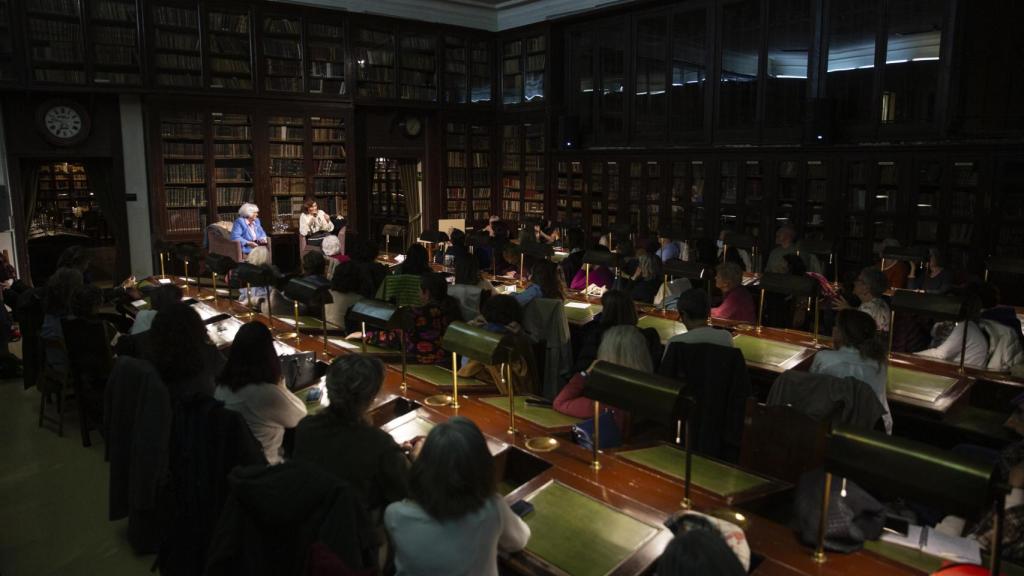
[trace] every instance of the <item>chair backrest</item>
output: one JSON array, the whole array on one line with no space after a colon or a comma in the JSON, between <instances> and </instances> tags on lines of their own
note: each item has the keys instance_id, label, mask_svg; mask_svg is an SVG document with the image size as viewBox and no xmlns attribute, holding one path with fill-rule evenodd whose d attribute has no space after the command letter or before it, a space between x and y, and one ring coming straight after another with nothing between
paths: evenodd
<instances>
[{"instance_id":1,"label":"chair backrest","mask_svg":"<svg viewBox=\"0 0 1024 576\"><path fill-rule=\"evenodd\" d=\"M795 484L803 472L822 467L829 421L817 421L788 406L769 406L758 402L753 398L749 398L746 406L740 455L740 465L744 468Z\"/></svg>"}]
</instances>

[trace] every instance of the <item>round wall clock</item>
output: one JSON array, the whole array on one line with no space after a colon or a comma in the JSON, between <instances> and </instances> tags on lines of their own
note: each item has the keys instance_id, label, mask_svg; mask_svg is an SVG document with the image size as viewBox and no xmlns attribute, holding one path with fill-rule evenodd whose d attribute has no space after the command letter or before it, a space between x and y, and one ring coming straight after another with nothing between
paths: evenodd
<instances>
[{"instance_id":1,"label":"round wall clock","mask_svg":"<svg viewBox=\"0 0 1024 576\"><path fill-rule=\"evenodd\" d=\"M60 146L68 146L80 143L89 135L91 123L87 110L78 103L62 100L43 103L39 108L37 114L37 125L44 136L50 143Z\"/></svg>"},{"instance_id":2,"label":"round wall clock","mask_svg":"<svg viewBox=\"0 0 1024 576\"><path fill-rule=\"evenodd\" d=\"M413 138L419 136L422 130L422 123L419 117L410 115L406 117L403 123L406 135Z\"/></svg>"}]
</instances>

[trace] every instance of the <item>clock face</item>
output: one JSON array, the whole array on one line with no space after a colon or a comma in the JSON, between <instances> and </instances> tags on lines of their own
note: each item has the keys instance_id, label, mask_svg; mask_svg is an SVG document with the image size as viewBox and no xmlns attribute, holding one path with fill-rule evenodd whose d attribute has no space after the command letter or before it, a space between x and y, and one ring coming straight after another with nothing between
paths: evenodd
<instances>
[{"instance_id":1,"label":"clock face","mask_svg":"<svg viewBox=\"0 0 1024 576\"><path fill-rule=\"evenodd\" d=\"M78 137L82 130L84 125L83 117L73 108L66 105L56 105L49 109L45 114L43 120L45 128L50 134L56 138L64 140L68 140Z\"/></svg>"},{"instance_id":2,"label":"clock face","mask_svg":"<svg viewBox=\"0 0 1024 576\"><path fill-rule=\"evenodd\" d=\"M405 126L406 132L410 137L414 137L419 135L422 129L422 125L420 119L414 116L411 116L405 119Z\"/></svg>"}]
</instances>

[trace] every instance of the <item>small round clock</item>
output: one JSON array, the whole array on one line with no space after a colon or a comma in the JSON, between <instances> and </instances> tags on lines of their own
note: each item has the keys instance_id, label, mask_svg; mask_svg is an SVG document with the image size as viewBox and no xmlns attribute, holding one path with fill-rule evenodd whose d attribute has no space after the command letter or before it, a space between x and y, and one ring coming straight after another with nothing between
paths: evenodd
<instances>
[{"instance_id":1,"label":"small round clock","mask_svg":"<svg viewBox=\"0 0 1024 576\"><path fill-rule=\"evenodd\" d=\"M50 143L60 146L67 146L78 144L88 136L91 125L90 118L84 107L74 102L63 101L49 101L40 106L37 113L37 122L40 130L44 136Z\"/></svg>"},{"instance_id":2,"label":"small round clock","mask_svg":"<svg viewBox=\"0 0 1024 576\"><path fill-rule=\"evenodd\" d=\"M422 130L422 123L419 117L410 115L405 118L403 123L406 135L409 137L414 138L419 136Z\"/></svg>"}]
</instances>

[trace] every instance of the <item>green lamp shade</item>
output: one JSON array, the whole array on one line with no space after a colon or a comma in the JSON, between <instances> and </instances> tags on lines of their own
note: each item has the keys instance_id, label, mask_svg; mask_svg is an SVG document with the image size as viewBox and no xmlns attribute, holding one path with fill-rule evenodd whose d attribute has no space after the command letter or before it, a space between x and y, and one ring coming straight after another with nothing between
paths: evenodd
<instances>
[{"instance_id":1,"label":"green lamp shade","mask_svg":"<svg viewBox=\"0 0 1024 576\"><path fill-rule=\"evenodd\" d=\"M235 271L235 278L240 282L256 286L268 286L274 284L276 278L272 270L266 266L258 266L243 262L239 263Z\"/></svg>"},{"instance_id":2,"label":"green lamp shade","mask_svg":"<svg viewBox=\"0 0 1024 576\"><path fill-rule=\"evenodd\" d=\"M408 315L404 309L400 309L395 305L385 301L370 299L364 299L353 305L346 316L354 322L361 322L376 329L408 329L409 325Z\"/></svg>"},{"instance_id":3,"label":"green lamp shade","mask_svg":"<svg viewBox=\"0 0 1024 576\"><path fill-rule=\"evenodd\" d=\"M826 470L832 474L851 479L868 491L891 496L902 496L925 505L934 506L955 514L969 515L991 504L996 484L993 480L994 467L921 443L868 430L836 426L828 438L825 462Z\"/></svg>"},{"instance_id":4,"label":"green lamp shade","mask_svg":"<svg viewBox=\"0 0 1024 576\"><path fill-rule=\"evenodd\" d=\"M755 246L755 241L753 237L749 235L732 232L728 232L723 240L723 244L731 248L738 248L750 250Z\"/></svg>"},{"instance_id":5,"label":"green lamp shade","mask_svg":"<svg viewBox=\"0 0 1024 576\"><path fill-rule=\"evenodd\" d=\"M619 261L618 254L613 252L589 250L584 253L583 264L602 265L611 268L619 267Z\"/></svg>"},{"instance_id":6,"label":"green lamp shade","mask_svg":"<svg viewBox=\"0 0 1024 576\"><path fill-rule=\"evenodd\" d=\"M687 405L680 394L678 381L604 361L598 361L592 368L584 384L583 396L646 417L661 423L670 424L685 416Z\"/></svg>"},{"instance_id":7,"label":"green lamp shade","mask_svg":"<svg viewBox=\"0 0 1024 576\"><path fill-rule=\"evenodd\" d=\"M492 332L472 326L463 322L453 322L447 327L442 340L442 348L488 365L496 365L507 361L511 348L507 335Z\"/></svg>"},{"instance_id":8,"label":"green lamp shade","mask_svg":"<svg viewBox=\"0 0 1024 576\"><path fill-rule=\"evenodd\" d=\"M834 243L832 240L824 239L805 239L800 241L798 248L799 248L799 252L817 255L829 255L833 253L834 249Z\"/></svg>"},{"instance_id":9,"label":"green lamp shade","mask_svg":"<svg viewBox=\"0 0 1024 576\"><path fill-rule=\"evenodd\" d=\"M918 262L927 261L929 257L928 249L921 247L910 247L888 246L883 248L881 256L885 259L890 260L904 260Z\"/></svg>"},{"instance_id":10,"label":"green lamp shade","mask_svg":"<svg viewBox=\"0 0 1024 576\"><path fill-rule=\"evenodd\" d=\"M532 241L522 243L518 245L514 245L510 247L513 252L518 254L522 254L528 257L539 259L550 259L554 254L554 248L547 244Z\"/></svg>"},{"instance_id":11,"label":"green lamp shade","mask_svg":"<svg viewBox=\"0 0 1024 576\"><path fill-rule=\"evenodd\" d=\"M768 292L795 296L796 297L811 297L815 295L818 287L818 283L815 279L805 275L799 275L776 273L764 273L760 280L760 288Z\"/></svg>"},{"instance_id":12,"label":"green lamp shade","mask_svg":"<svg viewBox=\"0 0 1024 576\"><path fill-rule=\"evenodd\" d=\"M307 306L318 308L329 303L333 303L333 299L327 287L301 278L292 278L285 286L284 291L284 295L291 300L299 302Z\"/></svg>"},{"instance_id":13,"label":"green lamp shade","mask_svg":"<svg viewBox=\"0 0 1024 576\"><path fill-rule=\"evenodd\" d=\"M936 319L959 320L965 316L964 301L956 296L945 294L935 294L923 293L907 290L896 290L893 295L891 301L891 308L896 311L925 315Z\"/></svg>"},{"instance_id":14,"label":"green lamp shade","mask_svg":"<svg viewBox=\"0 0 1024 576\"><path fill-rule=\"evenodd\" d=\"M382 227L382 234L386 236L404 236L405 232L405 227L399 225L389 224Z\"/></svg>"},{"instance_id":15,"label":"green lamp shade","mask_svg":"<svg viewBox=\"0 0 1024 576\"><path fill-rule=\"evenodd\" d=\"M675 278L702 279L705 274L705 268L701 265L695 262L686 262L677 260L673 260L663 264L663 274Z\"/></svg>"},{"instance_id":16,"label":"green lamp shade","mask_svg":"<svg viewBox=\"0 0 1024 576\"><path fill-rule=\"evenodd\" d=\"M1024 259L1019 258L999 257L993 257L989 258L986 262L986 269L990 272L1002 273L1009 274L1024 275Z\"/></svg>"}]
</instances>

